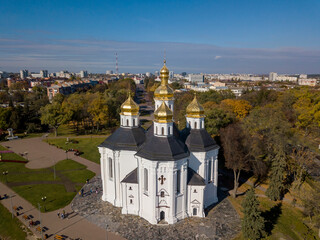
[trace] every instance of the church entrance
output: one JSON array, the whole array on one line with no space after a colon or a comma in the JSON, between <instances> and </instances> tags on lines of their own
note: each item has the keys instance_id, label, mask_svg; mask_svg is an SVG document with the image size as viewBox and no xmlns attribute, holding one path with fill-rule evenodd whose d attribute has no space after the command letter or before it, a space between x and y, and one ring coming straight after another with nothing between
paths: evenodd
<instances>
[{"instance_id":1,"label":"church entrance","mask_svg":"<svg viewBox=\"0 0 320 240\"><path fill-rule=\"evenodd\" d=\"M160 221L164 220L165 218L165 213L166 212L162 211L160 213Z\"/></svg>"}]
</instances>

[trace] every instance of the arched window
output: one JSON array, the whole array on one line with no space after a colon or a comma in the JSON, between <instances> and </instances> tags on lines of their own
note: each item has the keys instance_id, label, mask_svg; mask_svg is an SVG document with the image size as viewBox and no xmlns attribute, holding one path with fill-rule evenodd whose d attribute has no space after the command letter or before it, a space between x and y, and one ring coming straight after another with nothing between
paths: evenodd
<instances>
[{"instance_id":1,"label":"arched window","mask_svg":"<svg viewBox=\"0 0 320 240\"><path fill-rule=\"evenodd\" d=\"M165 195L164 191L161 191L160 196L162 197L166 196Z\"/></svg>"},{"instance_id":2,"label":"arched window","mask_svg":"<svg viewBox=\"0 0 320 240\"><path fill-rule=\"evenodd\" d=\"M202 129L202 121L200 121L200 129Z\"/></svg>"},{"instance_id":3,"label":"arched window","mask_svg":"<svg viewBox=\"0 0 320 240\"><path fill-rule=\"evenodd\" d=\"M197 129L197 122L194 123L194 128Z\"/></svg>"},{"instance_id":4,"label":"arched window","mask_svg":"<svg viewBox=\"0 0 320 240\"><path fill-rule=\"evenodd\" d=\"M156 125L156 135L158 135L158 129Z\"/></svg>"},{"instance_id":5,"label":"arched window","mask_svg":"<svg viewBox=\"0 0 320 240\"><path fill-rule=\"evenodd\" d=\"M189 128L191 128L191 122L189 120Z\"/></svg>"},{"instance_id":6,"label":"arched window","mask_svg":"<svg viewBox=\"0 0 320 240\"><path fill-rule=\"evenodd\" d=\"M144 190L147 194L148 190L148 171L145 167L144 169Z\"/></svg>"},{"instance_id":7,"label":"arched window","mask_svg":"<svg viewBox=\"0 0 320 240\"><path fill-rule=\"evenodd\" d=\"M109 158L109 178L113 178L113 167L112 158Z\"/></svg>"},{"instance_id":8,"label":"arched window","mask_svg":"<svg viewBox=\"0 0 320 240\"><path fill-rule=\"evenodd\" d=\"M133 119L133 126L135 126L135 119Z\"/></svg>"},{"instance_id":9,"label":"arched window","mask_svg":"<svg viewBox=\"0 0 320 240\"><path fill-rule=\"evenodd\" d=\"M193 208L193 215L196 216L197 214L197 208Z\"/></svg>"},{"instance_id":10,"label":"arched window","mask_svg":"<svg viewBox=\"0 0 320 240\"><path fill-rule=\"evenodd\" d=\"M162 127L162 131L161 129L162 132L162 135L164 135L164 127Z\"/></svg>"},{"instance_id":11,"label":"arched window","mask_svg":"<svg viewBox=\"0 0 320 240\"><path fill-rule=\"evenodd\" d=\"M130 200L130 204L133 204L133 200L131 198Z\"/></svg>"},{"instance_id":12,"label":"arched window","mask_svg":"<svg viewBox=\"0 0 320 240\"><path fill-rule=\"evenodd\" d=\"M132 187L130 185L129 190L132 190Z\"/></svg>"},{"instance_id":13,"label":"arched window","mask_svg":"<svg viewBox=\"0 0 320 240\"><path fill-rule=\"evenodd\" d=\"M178 195L181 191L181 170L177 170L177 176L176 174L177 178L177 182L176 189Z\"/></svg>"},{"instance_id":14,"label":"arched window","mask_svg":"<svg viewBox=\"0 0 320 240\"><path fill-rule=\"evenodd\" d=\"M127 122L126 120L127 123L127 126L129 126L129 120L127 118Z\"/></svg>"},{"instance_id":15,"label":"arched window","mask_svg":"<svg viewBox=\"0 0 320 240\"><path fill-rule=\"evenodd\" d=\"M168 136L170 133L170 127L168 127Z\"/></svg>"},{"instance_id":16,"label":"arched window","mask_svg":"<svg viewBox=\"0 0 320 240\"><path fill-rule=\"evenodd\" d=\"M123 127L123 119L121 119L121 124Z\"/></svg>"},{"instance_id":17,"label":"arched window","mask_svg":"<svg viewBox=\"0 0 320 240\"><path fill-rule=\"evenodd\" d=\"M212 170L211 172L212 168L212 161L209 161L208 167L208 171L207 174L208 178L207 179L209 183L211 180L211 174Z\"/></svg>"}]
</instances>

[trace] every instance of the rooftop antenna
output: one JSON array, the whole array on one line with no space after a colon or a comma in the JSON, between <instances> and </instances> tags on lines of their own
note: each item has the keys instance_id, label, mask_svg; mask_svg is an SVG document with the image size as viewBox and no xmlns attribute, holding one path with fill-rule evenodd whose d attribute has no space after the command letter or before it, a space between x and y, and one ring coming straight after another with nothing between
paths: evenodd
<instances>
[{"instance_id":1,"label":"rooftop antenna","mask_svg":"<svg viewBox=\"0 0 320 240\"><path fill-rule=\"evenodd\" d=\"M116 73L118 76L118 57L117 52L115 53L116 57Z\"/></svg>"}]
</instances>

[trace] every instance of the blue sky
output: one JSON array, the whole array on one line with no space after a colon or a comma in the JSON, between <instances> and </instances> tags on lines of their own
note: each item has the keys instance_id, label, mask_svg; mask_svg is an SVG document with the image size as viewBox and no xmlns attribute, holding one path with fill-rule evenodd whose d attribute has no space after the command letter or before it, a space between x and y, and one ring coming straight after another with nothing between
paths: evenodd
<instances>
[{"instance_id":1,"label":"blue sky","mask_svg":"<svg viewBox=\"0 0 320 240\"><path fill-rule=\"evenodd\" d=\"M320 0L258 0L164 1L121 1L43 0L0 0L0 70L15 71L24 68L34 71L45 69L56 71L66 69L73 72L84 68L91 72L104 72L115 67L115 51L119 55L119 72L142 72L160 70L165 49L169 69L178 72L236 73L267 73L271 71L282 73L320 73Z\"/></svg>"}]
</instances>

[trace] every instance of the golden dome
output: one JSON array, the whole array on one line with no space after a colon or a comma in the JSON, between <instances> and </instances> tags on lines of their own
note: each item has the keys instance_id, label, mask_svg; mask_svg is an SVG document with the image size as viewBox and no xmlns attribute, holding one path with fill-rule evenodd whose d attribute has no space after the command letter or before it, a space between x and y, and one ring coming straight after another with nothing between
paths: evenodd
<instances>
[{"instance_id":1,"label":"golden dome","mask_svg":"<svg viewBox=\"0 0 320 240\"><path fill-rule=\"evenodd\" d=\"M168 86L169 72L168 68L166 66L166 60L164 60L164 65L161 70L160 72L161 84L155 91L154 93L154 97L160 100L168 100L171 98L173 98L173 94L174 92L172 88Z\"/></svg>"},{"instance_id":2,"label":"golden dome","mask_svg":"<svg viewBox=\"0 0 320 240\"><path fill-rule=\"evenodd\" d=\"M205 117L204 113L204 109L200 103L198 101L196 95L195 96L191 103L187 106L186 110L187 114L186 115L187 117L196 118L200 118Z\"/></svg>"},{"instance_id":3,"label":"golden dome","mask_svg":"<svg viewBox=\"0 0 320 240\"><path fill-rule=\"evenodd\" d=\"M139 105L137 103L136 104L129 93L128 99L121 105L121 114L124 115L138 115L139 113Z\"/></svg>"},{"instance_id":4,"label":"golden dome","mask_svg":"<svg viewBox=\"0 0 320 240\"><path fill-rule=\"evenodd\" d=\"M166 102L162 102L161 106L157 108L158 109L154 112L155 120L156 122L165 123L172 122L173 113L169 107L164 103Z\"/></svg>"}]
</instances>

